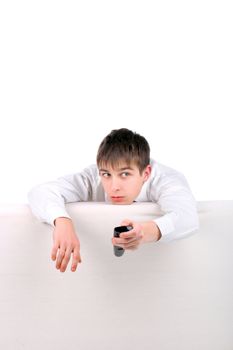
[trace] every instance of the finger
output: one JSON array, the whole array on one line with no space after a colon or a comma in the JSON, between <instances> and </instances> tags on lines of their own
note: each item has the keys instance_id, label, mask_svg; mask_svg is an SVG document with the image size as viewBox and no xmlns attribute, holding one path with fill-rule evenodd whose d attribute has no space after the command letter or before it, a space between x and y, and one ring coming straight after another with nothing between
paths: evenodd
<instances>
[{"instance_id":1,"label":"finger","mask_svg":"<svg viewBox=\"0 0 233 350\"><path fill-rule=\"evenodd\" d=\"M132 230L128 231L129 232L124 232L121 234L121 238L125 238L136 237L138 239L140 239L142 235L142 230L141 226L136 223Z\"/></svg>"},{"instance_id":2,"label":"finger","mask_svg":"<svg viewBox=\"0 0 233 350\"><path fill-rule=\"evenodd\" d=\"M123 249L137 249L139 246L139 242L137 241L136 243L135 241L124 245L125 248Z\"/></svg>"},{"instance_id":3,"label":"finger","mask_svg":"<svg viewBox=\"0 0 233 350\"><path fill-rule=\"evenodd\" d=\"M113 245L119 246L125 249L125 248L129 248L128 247L136 244L136 245L140 244L140 242L143 236L141 233L139 236L135 236L128 238L114 238L112 239Z\"/></svg>"},{"instance_id":4,"label":"finger","mask_svg":"<svg viewBox=\"0 0 233 350\"><path fill-rule=\"evenodd\" d=\"M142 237L142 235L138 236L134 236L133 238L126 238L125 240L125 244L129 244L133 242L138 242Z\"/></svg>"},{"instance_id":5,"label":"finger","mask_svg":"<svg viewBox=\"0 0 233 350\"><path fill-rule=\"evenodd\" d=\"M61 264L60 270L61 272L65 272L67 266L70 260L71 253L72 251L72 247L68 248L67 248Z\"/></svg>"},{"instance_id":6,"label":"finger","mask_svg":"<svg viewBox=\"0 0 233 350\"><path fill-rule=\"evenodd\" d=\"M119 246L118 245L124 248L124 249L133 246L131 245L136 245L140 244L138 242L140 238L139 239L137 237L133 238L129 240L125 240L121 242L117 243L119 242L115 243L115 245Z\"/></svg>"},{"instance_id":7,"label":"finger","mask_svg":"<svg viewBox=\"0 0 233 350\"><path fill-rule=\"evenodd\" d=\"M135 238L136 236L136 232L133 228L133 230L127 232L123 232L120 234L120 238L125 238L123 239L130 238Z\"/></svg>"},{"instance_id":8,"label":"finger","mask_svg":"<svg viewBox=\"0 0 233 350\"><path fill-rule=\"evenodd\" d=\"M64 256L65 256L65 249L60 248L57 258L56 264L56 268L59 269L60 269L61 264Z\"/></svg>"},{"instance_id":9,"label":"finger","mask_svg":"<svg viewBox=\"0 0 233 350\"><path fill-rule=\"evenodd\" d=\"M75 248L73 252L72 262L71 271L75 272L74 271L76 270L78 263L81 263L82 262L79 250L78 248Z\"/></svg>"},{"instance_id":10,"label":"finger","mask_svg":"<svg viewBox=\"0 0 233 350\"><path fill-rule=\"evenodd\" d=\"M127 248L127 250L134 250L138 249L138 246L134 247L136 246Z\"/></svg>"},{"instance_id":11,"label":"finger","mask_svg":"<svg viewBox=\"0 0 233 350\"><path fill-rule=\"evenodd\" d=\"M56 260L57 253L59 246L57 242L55 245L54 243L54 245L51 252L51 258L52 260Z\"/></svg>"},{"instance_id":12,"label":"finger","mask_svg":"<svg viewBox=\"0 0 233 350\"><path fill-rule=\"evenodd\" d=\"M115 245L122 244L126 244L132 242L139 240L138 239L134 233L133 237L132 234L130 237L124 238L122 237L122 233L120 237L121 238L112 238L112 243Z\"/></svg>"},{"instance_id":13,"label":"finger","mask_svg":"<svg viewBox=\"0 0 233 350\"><path fill-rule=\"evenodd\" d=\"M134 241L133 243L129 244L116 244L116 247L119 247L125 249L123 250L131 249L137 246L137 243L136 245Z\"/></svg>"}]
</instances>

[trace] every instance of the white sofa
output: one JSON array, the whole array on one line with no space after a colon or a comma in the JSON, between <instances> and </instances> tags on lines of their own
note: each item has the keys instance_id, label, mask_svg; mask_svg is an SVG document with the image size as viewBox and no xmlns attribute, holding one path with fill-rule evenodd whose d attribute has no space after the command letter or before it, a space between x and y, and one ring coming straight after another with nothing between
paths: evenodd
<instances>
[{"instance_id":1,"label":"white sofa","mask_svg":"<svg viewBox=\"0 0 233 350\"><path fill-rule=\"evenodd\" d=\"M0 206L0 230L1 234L0 251L0 348L6 350L67 350L89 350L93 349L110 350L136 350L140 349L151 350L233 350L233 201L197 202L200 221L200 230L187 238L165 243L160 242L144 244L136 251L126 251L120 258L114 255L111 240L114 226L118 226L122 219L129 218L138 221L145 221L160 214L155 203L136 203L128 206L114 205L103 203L69 203L66 207L73 220L80 240L82 261L75 272L70 272L70 263L65 273L58 271L50 257L51 252L53 227L38 220L27 205Z\"/></svg>"}]
</instances>

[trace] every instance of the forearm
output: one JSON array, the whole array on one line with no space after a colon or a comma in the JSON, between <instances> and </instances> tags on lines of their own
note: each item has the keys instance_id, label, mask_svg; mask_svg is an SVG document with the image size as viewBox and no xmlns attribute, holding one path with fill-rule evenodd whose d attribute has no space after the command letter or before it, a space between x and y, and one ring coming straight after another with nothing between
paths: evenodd
<instances>
[{"instance_id":1,"label":"forearm","mask_svg":"<svg viewBox=\"0 0 233 350\"><path fill-rule=\"evenodd\" d=\"M161 237L161 233L159 229L159 228L154 221L148 221L146 222L140 222L141 226L142 224L143 235L144 233L143 242L146 243L158 241Z\"/></svg>"}]
</instances>

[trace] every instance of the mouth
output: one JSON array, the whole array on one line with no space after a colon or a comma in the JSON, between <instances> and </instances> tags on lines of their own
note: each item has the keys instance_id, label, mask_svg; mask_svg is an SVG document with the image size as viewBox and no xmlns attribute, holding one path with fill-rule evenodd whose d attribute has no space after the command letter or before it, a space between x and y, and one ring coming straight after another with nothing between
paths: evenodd
<instances>
[{"instance_id":1,"label":"mouth","mask_svg":"<svg viewBox=\"0 0 233 350\"><path fill-rule=\"evenodd\" d=\"M122 196L111 196L111 199L114 201L121 201L125 198Z\"/></svg>"}]
</instances>

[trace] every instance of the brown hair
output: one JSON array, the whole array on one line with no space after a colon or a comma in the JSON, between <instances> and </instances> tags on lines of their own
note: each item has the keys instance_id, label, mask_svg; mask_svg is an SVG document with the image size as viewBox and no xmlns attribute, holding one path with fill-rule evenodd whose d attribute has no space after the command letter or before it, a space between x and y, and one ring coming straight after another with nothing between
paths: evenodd
<instances>
[{"instance_id":1,"label":"brown hair","mask_svg":"<svg viewBox=\"0 0 233 350\"><path fill-rule=\"evenodd\" d=\"M122 128L117 130L112 130L102 141L99 147L97 154L97 165L100 169L100 167L110 165L113 169L120 164L121 161L126 162L127 166L129 166L133 163L137 165L139 169L141 175L146 166L150 164L150 148L148 143L146 139L142 136L126 128Z\"/></svg>"}]
</instances>

